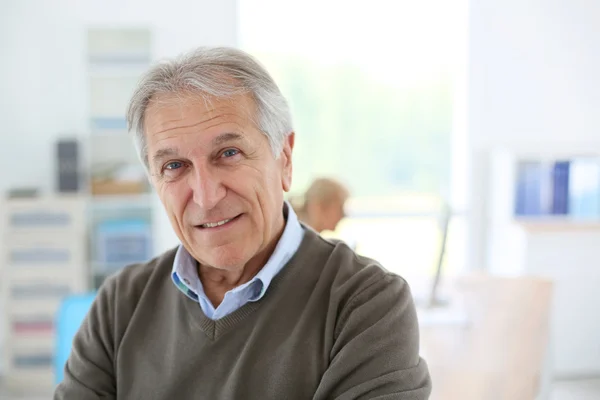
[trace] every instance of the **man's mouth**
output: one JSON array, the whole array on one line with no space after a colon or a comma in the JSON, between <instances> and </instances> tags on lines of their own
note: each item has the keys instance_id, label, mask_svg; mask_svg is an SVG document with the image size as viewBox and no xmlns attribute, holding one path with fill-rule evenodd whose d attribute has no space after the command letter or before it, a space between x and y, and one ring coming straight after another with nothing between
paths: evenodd
<instances>
[{"instance_id":1,"label":"man's mouth","mask_svg":"<svg viewBox=\"0 0 600 400\"><path fill-rule=\"evenodd\" d=\"M239 216L238 214L238 216L231 218L225 219L220 221L207 223L199 225L202 228L215 228L226 224L238 218Z\"/></svg>"}]
</instances>

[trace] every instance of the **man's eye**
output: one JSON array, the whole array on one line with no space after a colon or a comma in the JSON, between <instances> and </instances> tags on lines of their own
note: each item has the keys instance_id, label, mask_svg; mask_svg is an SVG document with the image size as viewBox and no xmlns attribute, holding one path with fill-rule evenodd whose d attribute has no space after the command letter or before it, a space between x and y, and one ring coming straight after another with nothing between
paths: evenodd
<instances>
[{"instance_id":1,"label":"man's eye","mask_svg":"<svg viewBox=\"0 0 600 400\"><path fill-rule=\"evenodd\" d=\"M165 165L165 169L168 170L175 170L181 168L183 165L183 163L178 161L174 161L176 162L171 162Z\"/></svg>"},{"instance_id":2,"label":"man's eye","mask_svg":"<svg viewBox=\"0 0 600 400\"><path fill-rule=\"evenodd\" d=\"M222 154L222 156L226 158L235 156L236 155L239 153L239 150L235 149L227 149L229 150L225 150Z\"/></svg>"}]
</instances>

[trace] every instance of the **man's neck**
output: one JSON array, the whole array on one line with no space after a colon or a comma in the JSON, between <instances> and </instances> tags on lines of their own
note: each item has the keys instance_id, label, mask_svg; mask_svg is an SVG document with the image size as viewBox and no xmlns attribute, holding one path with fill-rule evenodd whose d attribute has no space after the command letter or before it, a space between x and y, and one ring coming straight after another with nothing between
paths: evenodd
<instances>
[{"instance_id":1,"label":"man's neck","mask_svg":"<svg viewBox=\"0 0 600 400\"><path fill-rule=\"evenodd\" d=\"M198 265L198 274L203 286L204 292L215 308L222 302L226 293L231 290L248 282L255 277L267 262L273 253L284 231L286 222L282 216L281 225L273 239L269 242L267 246L244 265L237 268L226 270L204 265Z\"/></svg>"}]
</instances>

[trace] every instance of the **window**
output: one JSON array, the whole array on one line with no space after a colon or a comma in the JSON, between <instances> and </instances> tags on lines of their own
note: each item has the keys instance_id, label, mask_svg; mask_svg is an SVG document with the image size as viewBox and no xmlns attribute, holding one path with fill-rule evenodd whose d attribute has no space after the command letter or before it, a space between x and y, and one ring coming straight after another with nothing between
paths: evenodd
<instances>
[{"instance_id":1,"label":"window","mask_svg":"<svg viewBox=\"0 0 600 400\"><path fill-rule=\"evenodd\" d=\"M311 1L240 0L240 35L242 47L265 64L290 102L296 133L293 193L302 193L312 179L318 176L334 176L347 184L352 194L348 217L339 227L337 234L356 241L358 251L379 260L388 268L404 275L427 273L434 270L441 237L436 216L443 200L456 197L455 172L453 154L457 148L454 134L456 70L461 58L459 20L465 8L444 0L346 2L337 0ZM455 270L464 264L465 223L462 217L452 219L445 268Z\"/></svg>"}]
</instances>

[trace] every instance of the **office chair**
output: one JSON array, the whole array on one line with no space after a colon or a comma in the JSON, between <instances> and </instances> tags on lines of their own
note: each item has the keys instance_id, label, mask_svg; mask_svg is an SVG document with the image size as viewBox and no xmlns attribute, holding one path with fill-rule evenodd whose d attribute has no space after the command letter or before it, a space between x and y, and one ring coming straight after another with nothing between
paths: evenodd
<instances>
[{"instance_id":1,"label":"office chair","mask_svg":"<svg viewBox=\"0 0 600 400\"><path fill-rule=\"evenodd\" d=\"M95 297L95 293L88 293L90 294L76 295L66 297L62 302L57 313L56 320L56 344L54 361L55 379L56 384L60 383L63 378L65 364L70 354L73 339L88 312Z\"/></svg>"}]
</instances>

